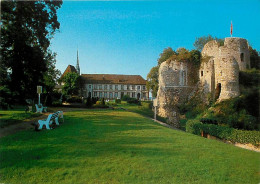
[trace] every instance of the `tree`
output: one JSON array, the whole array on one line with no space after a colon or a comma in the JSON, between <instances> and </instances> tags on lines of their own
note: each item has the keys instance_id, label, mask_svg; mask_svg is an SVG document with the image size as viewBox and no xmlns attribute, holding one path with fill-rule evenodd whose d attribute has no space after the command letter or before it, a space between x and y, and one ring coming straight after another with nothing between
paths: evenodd
<instances>
[{"instance_id":1,"label":"tree","mask_svg":"<svg viewBox=\"0 0 260 184\"><path fill-rule=\"evenodd\" d=\"M256 52L258 51L254 49L250 46L249 47L250 56L251 68L253 68L260 69L260 52Z\"/></svg>"},{"instance_id":2,"label":"tree","mask_svg":"<svg viewBox=\"0 0 260 184\"><path fill-rule=\"evenodd\" d=\"M57 29L59 29L60 24L57 20L57 9L61 7L63 1L56 1L52 0L48 1L22 1L15 0L11 1L2 1L1 4L2 8L1 17L1 68L9 75L4 75L5 79L0 81L2 86L6 86L10 91L15 99L23 101L27 98L31 98L35 96L36 86L44 84L44 76L48 70L50 65L48 63L50 51L48 49L52 37ZM5 78L9 77L9 79Z\"/></svg>"},{"instance_id":3,"label":"tree","mask_svg":"<svg viewBox=\"0 0 260 184\"><path fill-rule=\"evenodd\" d=\"M165 48L162 53L161 53L159 58L157 59L158 63L158 65L152 68L148 74L147 77L147 84L146 82L147 89L152 91L152 96L155 97L157 96L158 86L158 71L161 64L163 62L170 58L173 55L177 53L170 47L167 48Z\"/></svg>"},{"instance_id":4,"label":"tree","mask_svg":"<svg viewBox=\"0 0 260 184\"><path fill-rule=\"evenodd\" d=\"M158 65L159 67L161 63L165 61L173 55L177 53L171 49L173 48L169 47L167 48L165 48L161 54L160 55L160 56L157 61L158 61Z\"/></svg>"},{"instance_id":5,"label":"tree","mask_svg":"<svg viewBox=\"0 0 260 184\"><path fill-rule=\"evenodd\" d=\"M45 104L48 102L50 104L55 100L54 96L57 96L57 92L54 92L54 89L57 82L60 77L61 73L55 66L56 62L56 53L52 53L49 51L46 60L47 58L47 71L44 73L43 78L43 85L44 93L46 94L45 98L45 102L43 103Z\"/></svg>"},{"instance_id":6,"label":"tree","mask_svg":"<svg viewBox=\"0 0 260 184\"><path fill-rule=\"evenodd\" d=\"M79 74L74 72L69 72L71 73L67 73L63 78L64 85L62 90L64 95L78 95L80 87L80 78Z\"/></svg>"},{"instance_id":7,"label":"tree","mask_svg":"<svg viewBox=\"0 0 260 184\"><path fill-rule=\"evenodd\" d=\"M202 51L203 48L206 43L210 41L215 40L221 45L224 45L224 39L220 39L216 37L215 38L210 35L206 36L203 36L198 38L197 37L193 45L194 46L196 50Z\"/></svg>"},{"instance_id":8,"label":"tree","mask_svg":"<svg viewBox=\"0 0 260 184\"><path fill-rule=\"evenodd\" d=\"M146 83L147 88L150 92L151 89L152 93L152 96L155 97L157 96L158 86L158 80L159 66L155 66L157 67L153 67L150 71L147 76L147 85Z\"/></svg>"}]
</instances>

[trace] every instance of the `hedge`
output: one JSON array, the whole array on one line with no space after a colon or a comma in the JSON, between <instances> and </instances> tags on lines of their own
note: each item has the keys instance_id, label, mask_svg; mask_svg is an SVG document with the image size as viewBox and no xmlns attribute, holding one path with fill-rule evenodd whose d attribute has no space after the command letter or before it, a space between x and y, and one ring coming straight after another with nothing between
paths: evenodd
<instances>
[{"instance_id":1,"label":"hedge","mask_svg":"<svg viewBox=\"0 0 260 184\"><path fill-rule=\"evenodd\" d=\"M233 128L211 124L204 124L199 121L200 120L192 119L194 120L189 120L186 125L186 131L200 136L202 131L207 134L217 137L224 140L230 141L234 143L240 143L245 144L250 143L256 146L260 146L260 131L256 131L238 130Z\"/></svg>"}]
</instances>

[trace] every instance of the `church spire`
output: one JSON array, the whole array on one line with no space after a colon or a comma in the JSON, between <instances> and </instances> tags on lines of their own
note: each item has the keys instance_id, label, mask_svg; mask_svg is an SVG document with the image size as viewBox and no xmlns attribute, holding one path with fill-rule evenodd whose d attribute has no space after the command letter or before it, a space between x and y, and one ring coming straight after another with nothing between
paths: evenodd
<instances>
[{"instance_id":1,"label":"church spire","mask_svg":"<svg viewBox=\"0 0 260 184\"><path fill-rule=\"evenodd\" d=\"M77 62L76 69L79 75L80 75L80 71L79 62L78 53L78 49L77 52Z\"/></svg>"}]
</instances>

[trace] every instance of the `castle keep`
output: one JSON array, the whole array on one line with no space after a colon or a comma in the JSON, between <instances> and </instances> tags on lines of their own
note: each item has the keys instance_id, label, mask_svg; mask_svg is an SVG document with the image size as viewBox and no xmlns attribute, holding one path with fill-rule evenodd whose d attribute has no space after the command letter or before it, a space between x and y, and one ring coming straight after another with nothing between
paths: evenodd
<instances>
[{"instance_id":1,"label":"castle keep","mask_svg":"<svg viewBox=\"0 0 260 184\"><path fill-rule=\"evenodd\" d=\"M170 123L178 127L179 117L179 113L178 106L183 103L184 103L196 94L206 98L210 95L212 99L220 101L239 96L239 71L250 68L250 60L249 47L246 39L231 37L226 39L225 37L224 46L220 46L219 43L214 40L206 43L201 53L202 55L202 61L199 67L193 66L195 65L186 61L168 60L162 63L159 69L159 87L157 95L158 105L158 114L163 117L167 117Z\"/></svg>"}]
</instances>

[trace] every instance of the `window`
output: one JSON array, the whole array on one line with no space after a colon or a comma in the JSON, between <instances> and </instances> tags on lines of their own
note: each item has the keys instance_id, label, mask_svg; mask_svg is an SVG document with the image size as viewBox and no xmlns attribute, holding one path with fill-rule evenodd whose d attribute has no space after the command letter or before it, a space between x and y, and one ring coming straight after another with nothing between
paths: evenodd
<instances>
[{"instance_id":1,"label":"window","mask_svg":"<svg viewBox=\"0 0 260 184\"><path fill-rule=\"evenodd\" d=\"M116 93L114 95L116 99L118 96L118 92L114 92Z\"/></svg>"},{"instance_id":2,"label":"window","mask_svg":"<svg viewBox=\"0 0 260 184\"><path fill-rule=\"evenodd\" d=\"M95 83L94 85L94 89L97 89L97 85Z\"/></svg>"},{"instance_id":3,"label":"window","mask_svg":"<svg viewBox=\"0 0 260 184\"><path fill-rule=\"evenodd\" d=\"M127 85L127 90L129 90L129 85Z\"/></svg>"},{"instance_id":4,"label":"window","mask_svg":"<svg viewBox=\"0 0 260 184\"><path fill-rule=\"evenodd\" d=\"M113 89L112 85L109 85L111 91Z\"/></svg>"},{"instance_id":5,"label":"window","mask_svg":"<svg viewBox=\"0 0 260 184\"><path fill-rule=\"evenodd\" d=\"M132 90L135 90L135 86L133 84L132 86Z\"/></svg>"},{"instance_id":6,"label":"window","mask_svg":"<svg viewBox=\"0 0 260 184\"><path fill-rule=\"evenodd\" d=\"M201 71L201 78L203 75L203 71Z\"/></svg>"},{"instance_id":7,"label":"window","mask_svg":"<svg viewBox=\"0 0 260 184\"><path fill-rule=\"evenodd\" d=\"M112 99L113 97L113 93L111 91L109 94L109 98Z\"/></svg>"},{"instance_id":8,"label":"window","mask_svg":"<svg viewBox=\"0 0 260 184\"><path fill-rule=\"evenodd\" d=\"M127 95L130 96L130 92L127 92Z\"/></svg>"},{"instance_id":9,"label":"window","mask_svg":"<svg viewBox=\"0 0 260 184\"><path fill-rule=\"evenodd\" d=\"M118 90L118 85L115 85L115 90Z\"/></svg>"},{"instance_id":10,"label":"window","mask_svg":"<svg viewBox=\"0 0 260 184\"><path fill-rule=\"evenodd\" d=\"M180 73L181 71L180 75L181 73L180 80L180 86L182 86L186 84L185 81L185 71L181 70Z\"/></svg>"},{"instance_id":11,"label":"window","mask_svg":"<svg viewBox=\"0 0 260 184\"><path fill-rule=\"evenodd\" d=\"M98 86L100 91L102 89L102 85L101 85Z\"/></svg>"},{"instance_id":12,"label":"window","mask_svg":"<svg viewBox=\"0 0 260 184\"><path fill-rule=\"evenodd\" d=\"M135 92L132 93L132 98L135 98Z\"/></svg>"},{"instance_id":13,"label":"window","mask_svg":"<svg viewBox=\"0 0 260 184\"><path fill-rule=\"evenodd\" d=\"M146 88L146 86L143 86L143 90L147 89Z\"/></svg>"},{"instance_id":14,"label":"window","mask_svg":"<svg viewBox=\"0 0 260 184\"><path fill-rule=\"evenodd\" d=\"M94 92L94 97L97 97L97 92Z\"/></svg>"},{"instance_id":15,"label":"window","mask_svg":"<svg viewBox=\"0 0 260 184\"><path fill-rule=\"evenodd\" d=\"M104 85L104 89L107 90L107 85Z\"/></svg>"},{"instance_id":16,"label":"window","mask_svg":"<svg viewBox=\"0 0 260 184\"><path fill-rule=\"evenodd\" d=\"M241 53L240 56L241 62L244 62L244 53Z\"/></svg>"},{"instance_id":17,"label":"window","mask_svg":"<svg viewBox=\"0 0 260 184\"><path fill-rule=\"evenodd\" d=\"M104 98L107 98L107 92L104 92Z\"/></svg>"},{"instance_id":18,"label":"window","mask_svg":"<svg viewBox=\"0 0 260 184\"><path fill-rule=\"evenodd\" d=\"M91 89L91 85L89 85L90 90Z\"/></svg>"},{"instance_id":19,"label":"window","mask_svg":"<svg viewBox=\"0 0 260 184\"><path fill-rule=\"evenodd\" d=\"M124 90L124 85L121 85L121 90Z\"/></svg>"},{"instance_id":20,"label":"window","mask_svg":"<svg viewBox=\"0 0 260 184\"><path fill-rule=\"evenodd\" d=\"M137 86L137 89L140 90L140 86Z\"/></svg>"},{"instance_id":21,"label":"window","mask_svg":"<svg viewBox=\"0 0 260 184\"><path fill-rule=\"evenodd\" d=\"M100 92L99 97L102 98L103 98L103 92Z\"/></svg>"},{"instance_id":22,"label":"window","mask_svg":"<svg viewBox=\"0 0 260 184\"><path fill-rule=\"evenodd\" d=\"M142 94L143 98L146 98L146 93L144 93Z\"/></svg>"}]
</instances>

